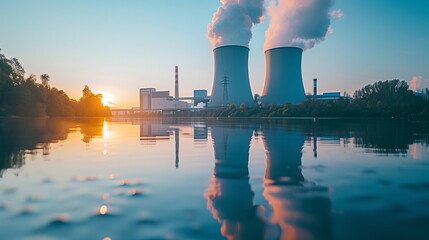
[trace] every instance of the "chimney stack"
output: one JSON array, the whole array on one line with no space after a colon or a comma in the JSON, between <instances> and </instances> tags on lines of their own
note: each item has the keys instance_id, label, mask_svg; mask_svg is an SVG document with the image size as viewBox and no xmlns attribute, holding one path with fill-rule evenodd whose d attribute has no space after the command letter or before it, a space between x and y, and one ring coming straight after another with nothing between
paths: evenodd
<instances>
[{"instance_id":1,"label":"chimney stack","mask_svg":"<svg viewBox=\"0 0 429 240\"><path fill-rule=\"evenodd\" d=\"M317 93L317 78L315 78L313 79L314 87L314 91L313 95L315 95L316 97Z\"/></svg>"},{"instance_id":2,"label":"chimney stack","mask_svg":"<svg viewBox=\"0 0 429 240\"><path fill-rule=\"evenodd\" d=\"M179 98L179 79L178 70L178 66L175 66L175 97L176 99Z\"/></svg>"}]
</instances>

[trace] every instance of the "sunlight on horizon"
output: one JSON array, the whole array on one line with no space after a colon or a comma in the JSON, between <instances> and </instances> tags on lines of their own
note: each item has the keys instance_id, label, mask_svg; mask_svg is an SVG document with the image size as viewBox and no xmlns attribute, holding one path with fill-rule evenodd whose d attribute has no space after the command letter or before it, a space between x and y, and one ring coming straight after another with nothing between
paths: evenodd
<instances>
[{"instance_id":1,"label":"sunlight on horizon","mask_svg":"<svg viewBox=\"0 0 429 240\"><path fill-rule=\"evenodd\" d=\"M114 96L109 93L105 92L103 92L102 95L103 96L102 101L103 105L106 106L110 107L115 105L114 102L115 99Z\"/></svg>"}]
</instances>

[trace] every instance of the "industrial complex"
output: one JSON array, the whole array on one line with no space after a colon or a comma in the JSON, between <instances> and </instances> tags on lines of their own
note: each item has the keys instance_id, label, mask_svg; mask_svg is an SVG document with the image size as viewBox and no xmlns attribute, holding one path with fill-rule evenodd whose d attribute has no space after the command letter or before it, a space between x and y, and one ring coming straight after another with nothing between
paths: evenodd
<instances>
[{"instance_id":1,"label":"industrial complex","mask_svg":"<svg viewBox=\"0 0 429 240\"><path fill-rule=\"evenodd\" d=\"M238 106L243 105L253 107L256 103L262 106L279 105L287 103L298 104L306 99L321 100L330 100L344 98L339 92L324 93L320 95L317 92L317 79L313 79L314 85L313 93L306 96L302 76L302 68L301 66L303 49L295 47L282 47L269 49L265 51L266 63L266 74L263 92L260 98L253 97L249 79L248 59L249 53L249 48L237 45L228 45L215 48L213 51L214 61L214 74L213 83L210 96L207 95L207 90L194 90L193 96L187 97L181 97L179 93L179 68L175 65L175 90L174 97L170 95L170 91L159 91L154 88L141 88L139 91L139 107L135 107L131 109L113 109L112 113L119 116L133 114L169 111L171 112L185 110L196 110L204 108L216 108L223 107L234 104Z\"/></svg>"}]
</instances>

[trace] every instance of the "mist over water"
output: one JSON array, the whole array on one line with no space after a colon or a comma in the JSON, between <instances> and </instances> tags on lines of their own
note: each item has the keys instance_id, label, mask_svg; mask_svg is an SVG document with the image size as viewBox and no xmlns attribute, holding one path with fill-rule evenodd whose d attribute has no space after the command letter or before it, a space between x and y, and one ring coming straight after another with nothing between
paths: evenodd
<instances>
[{"instance_id":1,"label":"mist over water","mask_svg":"<svg viewBox=\"0 0 429 240\"><path fill-rule=\"evenodd\" d=\"M164 119L153 120L133 119L45 119L0 119L0 231L3 239L260 239L426 239L429 216L429 196L427 174L429 167L429 129L426 124L396 121L310 120L208 120Z\"/></svg>"}]
</instances>

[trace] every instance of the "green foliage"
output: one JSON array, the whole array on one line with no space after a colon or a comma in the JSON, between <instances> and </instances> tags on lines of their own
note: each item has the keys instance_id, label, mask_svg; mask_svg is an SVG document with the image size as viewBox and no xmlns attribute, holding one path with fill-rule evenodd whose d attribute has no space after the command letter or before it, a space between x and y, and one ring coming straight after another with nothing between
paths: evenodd
<instances>
[{"instance_id":1,"label":"green foliage","mask_svg":"<svg viewBox=\"0 0 429 240\"><path fill-rule=\"evenodd\" d=\"M419 112L424 108L425 100L418 96L412 91L408 89L408 85L406 82L395 79L390 81L380 81L366 86L361 89L356 91L354 95L355 99L354 105L355 103L359 108L364 110L363 115L366 116L391 117L405 117Z\"/></svg>"},{"instance_id":2,"label":"green foliage","mask_svg":"<svg viewBox=\"0 0 429 240\"><path fill-rule=\"evenodd\" d=\"M110 109L102 105L102 95L96 95L92 93L88 86L84 86L83 97L78 101L69 98L65 92L49 85L50 77L48 74L41 74L40 79L41 83L38 83L37 77L32 74L28 78L24 78L25 70L16 58L9 59L0 53L0 116L8 116L12 115L17 116L34 117L57 116L78 116L93 117L110 116Z\"/></svg>"},{"instance_id":3,"label":"green foliage","mask_svg":"<svg viewBox=\"0 0 429 240\"><path fill-rule=\"evenodd\" d=\"M179 113L180 116L224 117L390 117L420 119L429 119L429 90L427 89L417 94L410 90L406 82L397 80L390 80L392 81L377 82L356 91L355 95L355 100L352 101L347 98L342 98L334 100L308 100L304 101L300 104L287 104L276 106L258 107L248 108L244 106L239 107L232 105L224 108L212 109L206 109L198 112L190 113Z\"/></svg>"}]
</instances>

